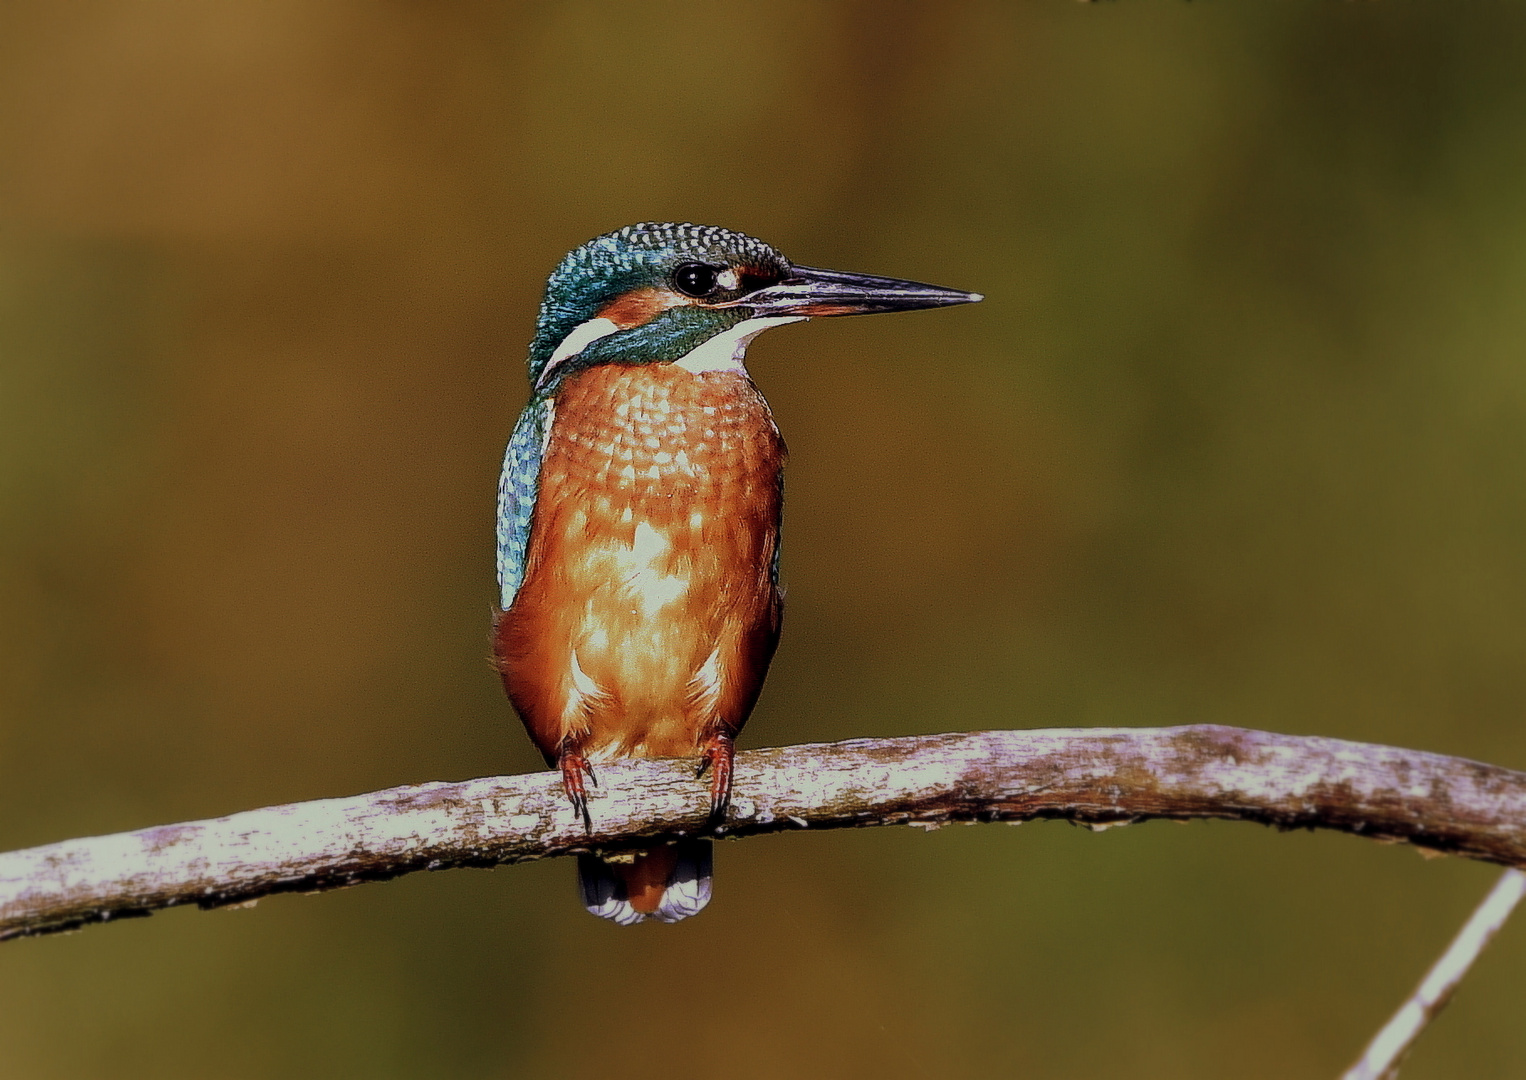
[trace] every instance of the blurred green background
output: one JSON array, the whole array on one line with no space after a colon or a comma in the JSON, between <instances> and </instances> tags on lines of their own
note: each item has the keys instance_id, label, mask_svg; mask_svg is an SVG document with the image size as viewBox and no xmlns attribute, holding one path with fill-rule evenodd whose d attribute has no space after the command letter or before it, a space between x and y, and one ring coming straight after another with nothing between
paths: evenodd
<instances>
[{"instance_id":1,"label":"blurred green background","mask_svg":"<svg viewBox=\"0 0 1526 1080\"><path fill-rule=\"evenodd\" d=\"M0 20L0 848L388 786L539 768L486 663L495 471L525 387L521 364L543 278L565 251L599 232L647 218L717 223L761 235L798 260L985 291L979 308L793 327L756 343L750 363L791 445L786 637L746 745L977 728L1216 722L1381 741L1526 767L1526 5L1501 2L756 3L78 2L7 0ZM0 947L0 1078L57 1078L1236 1077L1330 1077L1354 1057L1487 889L1494 869L1339 837L1225 824L1088 831L1037 825L782 836L721 847L712 908L684 926L617 929L582 912L567 862L430 875L234 912L188 912ZM1411 1059L1405 1078L1520 1076L1526 929L1509 928Z\"/></svg>"}]
</instances>

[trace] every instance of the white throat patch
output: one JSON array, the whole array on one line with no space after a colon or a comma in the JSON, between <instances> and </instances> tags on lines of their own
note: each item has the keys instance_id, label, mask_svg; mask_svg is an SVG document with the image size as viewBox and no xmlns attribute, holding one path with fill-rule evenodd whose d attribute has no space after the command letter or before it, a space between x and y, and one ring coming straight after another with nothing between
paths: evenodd
<instances>
[{"instance_id":1,"label":"white throat patch","mask_svg":"<svg viewBox=\"0 0 1526 1080\"><path fill-rule=\"evenodd\" d=\"M807 320L806 316L775 316L748 319L708 339L684 356L674 361L675 365L694 373L726 371L745 372L744 359L746 348L757 335L770 328Z\"/></svg>"}]
</instances>

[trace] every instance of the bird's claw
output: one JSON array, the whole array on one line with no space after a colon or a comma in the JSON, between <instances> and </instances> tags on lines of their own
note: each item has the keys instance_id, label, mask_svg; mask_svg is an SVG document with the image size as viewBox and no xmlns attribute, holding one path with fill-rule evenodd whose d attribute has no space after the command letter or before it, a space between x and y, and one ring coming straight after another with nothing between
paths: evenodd
<instances>
[{"instance_id":1,"label":"bird's claw","mask_svg":"<svg viewBox=\"0 0 1526 1080\"><path fill-rule=\"evenodd\" d=\"M728 735L717 734L710 737L703 746L701 759L696 771L696 777L702 777L710 771L710 820L713 825L724 821L729 808L734 756L734 742Z\"/></svg>"},{"instance_id":2,"label":"bird's claw","mask_svg":"<svg viewBox=\"0 0 1526 1080\"><path fill-rule=\"evenodd\" d=\"M591 834L592 829L585 778L597 787L597 780L593 769L586 757L576 751L564 750L558 760L563 782L564 790L572 805L575 813L582 819L586 832Z\"/></svg>"}]
</instances>

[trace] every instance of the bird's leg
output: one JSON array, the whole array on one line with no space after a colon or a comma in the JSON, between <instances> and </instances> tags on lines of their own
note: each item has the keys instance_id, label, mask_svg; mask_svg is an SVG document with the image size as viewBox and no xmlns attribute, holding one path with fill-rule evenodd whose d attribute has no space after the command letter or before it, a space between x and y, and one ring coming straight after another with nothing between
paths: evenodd
<instances>
[{"instance_id":1,"label":"bird's leg","mask_svg":"<svg viewBox=\"0 0 1526 1080\"><path fill-rule=\"evenodd\" d=\"M718 823L725 820L730 801L734 756L734 743L730 736L720 731L709 737L703 745L701 761L696 772L696 777L701 777L710 770L711 821Z\"/></svg>"},{"instance_id":2,"label":"bird's leg","mask_svg":"<svg viewBox=\"0 0 1526 1080\"><path fill-rule=\"evenodd\" d=\"M597 785L597 780L590 762L581 751L564 742L558 757L558 763L562 776L564 790L575 811L582 819L587 832L592 833L591 821L584 779L586 774L587 779Z\"/></svg>"}]
</instances>

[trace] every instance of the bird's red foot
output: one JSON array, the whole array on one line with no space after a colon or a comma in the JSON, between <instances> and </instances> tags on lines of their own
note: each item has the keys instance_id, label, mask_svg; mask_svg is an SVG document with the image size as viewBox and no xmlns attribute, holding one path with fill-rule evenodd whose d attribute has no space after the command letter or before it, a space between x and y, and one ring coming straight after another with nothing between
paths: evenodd
<instances>
[{"instance_id":1,"label":"bird's red foot","mask_svg":"<svg viewBox=\"0 0 1526 1080\"><path fill-rule=\"evenodd\" d=\"M564 748L558 758L558 763L562 776L564 790L576 813L582 818L586 831L592 832L586 789L584 781L585 777L596 785L597 781L591 765L585 756L577 751Z\"/></svg>"},{"instance_id":2,"label":"bird's red foot","mask_svg":"<svg viewBox=\"0 0 1526 1080\"><path fill-rule=\"evenodd\" d=\"M718 733L709 737L702 748L702 758L695 776L700 777L710 771L710 793L711 797L710 818L715 823L723 822L729 809L734 757L734 743L730 736Z\"/></svg>"}]
</instances>

